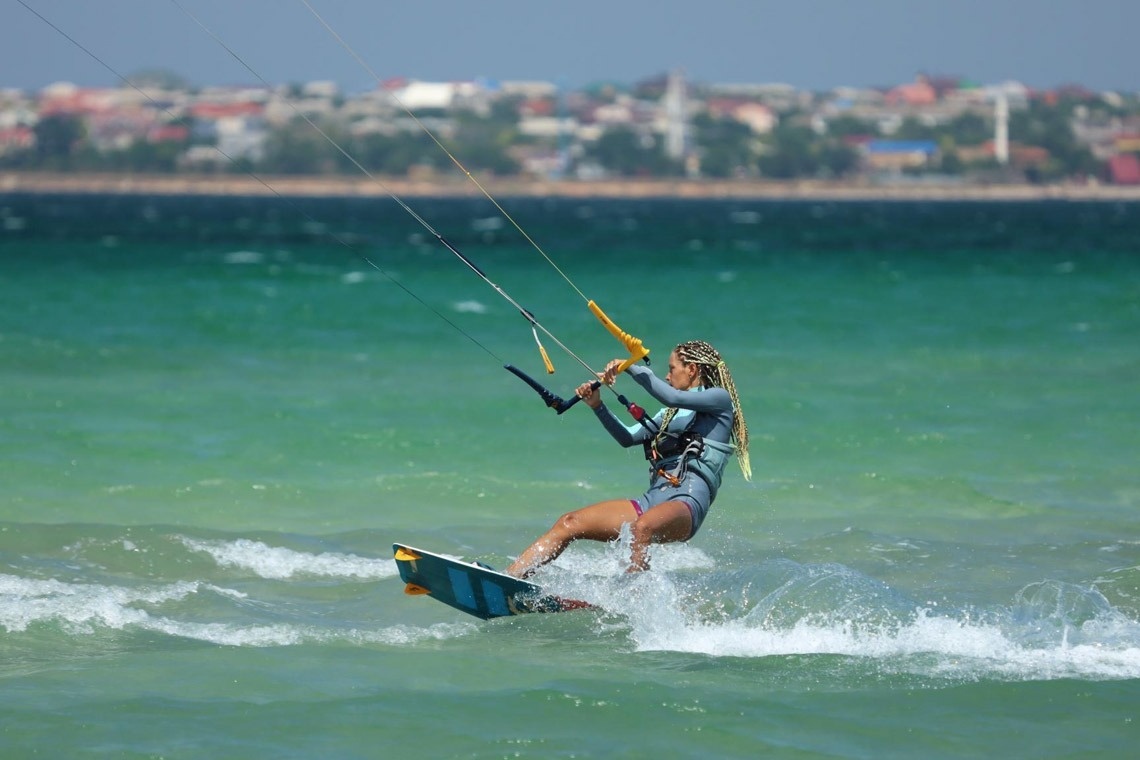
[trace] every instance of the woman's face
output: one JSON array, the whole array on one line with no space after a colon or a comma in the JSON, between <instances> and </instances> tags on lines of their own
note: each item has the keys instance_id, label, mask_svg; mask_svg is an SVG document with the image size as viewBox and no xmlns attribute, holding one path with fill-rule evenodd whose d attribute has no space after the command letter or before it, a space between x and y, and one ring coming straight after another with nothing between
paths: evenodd
<instances>
[{"instance_id":1,"label":"woman's face","mask_svg":"<svg viewBox=\"0 0 1140 760\"><path fill-rule=\"evenodd\" d=\"M668 365L668 372L665 379L668 384L679 390L688 390L698 384L699 372L699 366L695 363L685 363L674 350L670 355Z\"/></svg>"}]
</instances>

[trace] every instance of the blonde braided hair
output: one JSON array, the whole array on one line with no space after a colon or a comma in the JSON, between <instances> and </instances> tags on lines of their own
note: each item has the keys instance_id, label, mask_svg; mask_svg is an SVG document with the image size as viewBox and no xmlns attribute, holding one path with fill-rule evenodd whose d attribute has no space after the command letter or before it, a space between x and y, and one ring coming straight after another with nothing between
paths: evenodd
<instances>
[{"instance_id":1,"label":"blonde braided hair","mask_svg":"<svg viewBox=\"0 0 1140 760\"><path fill-rule=\"evenodd\" d=\"M722 387L729 393L734 409L733 424L731 437L736 446L737 459L746 480L751 481L751 470L748 450L749 440L747 428L737 391L728 368L717 350L705 341L691 340L679 344L673 349L684 363L699 365L700 383L703 387ZM662 437L670 422L679 410L670 407L663 417L660 427L660 431L654 441L654 447Z\"/></svg>"}]
</instances>

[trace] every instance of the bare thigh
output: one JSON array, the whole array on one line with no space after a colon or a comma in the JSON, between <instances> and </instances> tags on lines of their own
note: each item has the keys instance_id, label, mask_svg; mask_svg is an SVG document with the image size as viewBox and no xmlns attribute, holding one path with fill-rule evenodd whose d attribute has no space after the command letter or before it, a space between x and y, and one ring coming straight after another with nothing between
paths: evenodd
<instances>
[{"instance_id":1,"label":"bare thigh","mask_svg":"<svg viewBox=\"0 0 1140 760\"><path fill-rule=\"evenodd\" d=\"M615 539L619 536L623 525L637 521L639 517L631 502L627 499L617 499L599 502L566 514L559 518L552 530L562 533L568 538L607 541Z\"/></svg>"},{"instance_id":2,"label":"bare thigh","mask_svg":"<svg viewBox=\"0 0 1140 760\"><path fill-rule=\"evenodd\" d=\"M639 517L632 527L632 540L629 573L649 569L648 546L652 543L668 543L685 541L690 537L692 522L691 513L687 504L680 501L668 501L655 506Z\"/></svg>"},{"instance_id":3,"label":"bare thigh","mask_svg":"<svg viewBox=\"0 0 1140 760\"><path fill-rule=\"evenodd\" d=\"M682 542L688 540L692 533L692 513L687 503L678 500L661 503L653 507L640 516L633 525L634 536L652 543L661 543Z\"/></svg>"}]
</instances>

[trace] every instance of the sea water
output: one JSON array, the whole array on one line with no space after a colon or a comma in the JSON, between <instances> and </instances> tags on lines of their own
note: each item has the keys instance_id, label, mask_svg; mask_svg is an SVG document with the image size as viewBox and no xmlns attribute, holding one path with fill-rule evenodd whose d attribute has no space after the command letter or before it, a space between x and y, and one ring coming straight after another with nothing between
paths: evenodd
<instances>
[{"instance_id":1,"label":"sea water","mask_svg":"<svg viewBox=\"0 0 1140 760\"><path fill-rule=\"evenodd\" d=\"M1109 202L931 203L500 199L540 251L484 200L413 200L428 229L390 200L6 196L0 196L0 747L3 757L961 757L1133 757L1140 740L1140 205ZM425 598L405 595L390 553L393 540L502 567L563 512L603 499L638 495L647 480L641 451L618 448L583 406L558 416L501 365L514 363L563 396L623 350L585 307L590 298L646 346L659 373L676 342L699 337L719 347L736 382L751 437L752 482L732 464L708 521L690 543L656 548L650 573L626 576L627 544L576 544L536 579L599 610L482 622ZM557 372L546 375L528 319L435 238L438 232L537 321ZM648 406L638 386L620 379L617 390Z\"/></svg>"}]
</instances>

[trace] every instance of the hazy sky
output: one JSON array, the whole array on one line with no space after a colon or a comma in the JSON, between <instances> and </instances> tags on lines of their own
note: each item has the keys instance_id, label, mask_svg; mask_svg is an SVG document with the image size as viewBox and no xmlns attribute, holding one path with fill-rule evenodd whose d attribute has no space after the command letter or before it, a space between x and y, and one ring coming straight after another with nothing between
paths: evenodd
<instances>
[{"instance_id":1,"label":"hazy sky","mask_svg":"<svg viewBox=\"0 0 1140 760\"><path fill-rule=\"evenodd\" d=\"M1039 89L1074 82L1096 89L1140 90L1140 0L308 0L381 78L543 80L571 87L603 80L632 83L676 68L700 82L781 82L816 91L839 86L884 86L912 80L918 72L965 77L984 84L1014 79ZM180 8L196 16L266 80L275 84L331 79L351 93L374 86L372 75L341 46L299 0L141 0L22 0L121 74L157 67L172 70L195 84L253 84L259 81ZM0 87L35 89L60 80L91 86L117 85L120 81L16 0L0 0Z\"/></svg>"}]
</instances>

